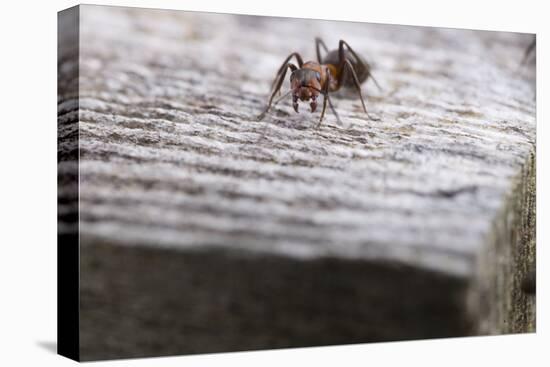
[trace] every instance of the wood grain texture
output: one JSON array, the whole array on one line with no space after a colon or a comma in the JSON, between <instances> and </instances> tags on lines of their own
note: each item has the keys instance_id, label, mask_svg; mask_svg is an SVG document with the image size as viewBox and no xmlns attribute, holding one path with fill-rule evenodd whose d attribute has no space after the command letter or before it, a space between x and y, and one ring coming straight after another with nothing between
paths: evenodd
<instances>
[{"instance_id":1,"label":"wood grain texture","mask_svg":"<svg viewBox=\"0 0 550 367\"><path fill-rule=\"evenodd\" d=\"M497 296L485 305L488 283L518 266L486 268L498 260L490 255L495 247L525 244L506 233L518 227L530 234L535 230L532 222L500 230L501 217L533 218L534 206L523 203L535 189L521 190L532 179L536 134L535 72L533 64L519 65L532 36L522 34L306 20L88 6L81 6L78 114L80 187L79 203L81 247L86 251L109 248L157 249L178 254L219 251L271 256L310 265L324 259L401 266L456 280L458 287L449 287L449 297L459 300L468 289L468 311L477 322L472 333L506 332L500 317L486 318L505 296ZM318 131L315 127L320 113L310 114L306 104L295 115L289 99L283 101L260 123L254 118L265 107L272 78L286 55L296 50L307 59L313 59L315 36L320 36L333 48L341 37L370 62L382 92L370 82L363 86L369 111L381 121L367 121L353 92L342 92L334 101L343 125L330 112ZM60 122L74 114L75 96L60 96ZM507 263L524 263L525 254L514 255L507 250L498 252ZM462 327L454 334L466 335Z\"/></svg>"}]
</instances>

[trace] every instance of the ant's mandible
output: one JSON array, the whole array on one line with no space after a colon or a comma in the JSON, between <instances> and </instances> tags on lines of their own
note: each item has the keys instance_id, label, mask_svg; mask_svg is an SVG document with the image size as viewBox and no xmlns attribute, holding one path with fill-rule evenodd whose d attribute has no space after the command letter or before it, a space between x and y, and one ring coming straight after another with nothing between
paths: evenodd
<instances>
[{"instance_id":1,"label":"ant's mandible","mask_svg":"<svg viewBox=\"0 0 550 367\"><path fill-rule=\"evenodd\" d=\"M338 121L340 121L339 117L330 100L329 93L337 91L342 87L355 87L360 97L363 109L369 119L375 120L368 114L361 91L361 84L371 77L379 89L380 87L372 75L370 65L355 52L346 41L340 39L338 49L329 52L325 44L320 38L315 38L317 61L303 62L303 58L296 52L291 53L285 60L279 69L271 87L271 95L264 111L258 116L258 120L263 119L272 106L274 98L280 90L288 69L292 71L290 76L291 90L278 100L275 104L292 92L294 110L298 113L298 100L310 102L311 113L317 109L317 99L320 94L324 95L323 102L323 107L317 128L319 127L323 119L328 102ZM320 46L326 53L325 57L321 58ZM299 66L289 62L294 57Z\"/></svg>"}]
</instances>

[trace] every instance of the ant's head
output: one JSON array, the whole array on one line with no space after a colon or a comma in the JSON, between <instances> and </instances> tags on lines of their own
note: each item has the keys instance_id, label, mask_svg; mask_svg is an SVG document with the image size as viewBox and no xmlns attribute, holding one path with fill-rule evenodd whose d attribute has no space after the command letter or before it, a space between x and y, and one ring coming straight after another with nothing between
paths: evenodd
<instances>
[{"instance_id":1,"label":"ant's head","mask_svg":"<svg viewBox=\"0 0 550 367\"><path fill-rule=\"evenodd\" d=\"M321 90L321 75L319 72L309 69L296 69L291 74L290 79L293 98L293 106L296 112L298 112L298 98L302 101L307 101L311 100L310 106L311 108L311 112L314 112L317 106L316 100Z\"/></svg>"}]
</instances>

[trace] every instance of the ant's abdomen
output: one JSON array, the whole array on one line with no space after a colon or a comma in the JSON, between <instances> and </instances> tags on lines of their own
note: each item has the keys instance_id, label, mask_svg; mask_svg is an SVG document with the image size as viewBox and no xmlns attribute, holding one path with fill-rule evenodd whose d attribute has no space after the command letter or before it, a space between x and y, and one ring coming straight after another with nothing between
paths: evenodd
<instances>
[{"instance_id":1,"label":"ant's abdomen","mask_svg":"<svg viewBox=\"0 0 550 367\"><path fill-rule=\"evenodd\" d=\"M361 61L364 63L359 63L352 54L345 50L344 53L346 58L350 61L354 68L360 84L364 83L367 79L369 75L369 71L364 65L368 64L362 59ZM328 64L333 65L335 70L339 70L339 55L338 50L333 50L327 54L323 59L322 64ZM342 86L354 88L353 75L346 69L344 73Z\"/></svg>"}]
</instances>

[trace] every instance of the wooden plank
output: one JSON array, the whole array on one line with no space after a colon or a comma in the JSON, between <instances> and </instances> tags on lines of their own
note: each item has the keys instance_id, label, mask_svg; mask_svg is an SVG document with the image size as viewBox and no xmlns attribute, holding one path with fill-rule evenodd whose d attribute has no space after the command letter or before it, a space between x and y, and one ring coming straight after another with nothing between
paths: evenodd
<instances>
[{"instance_id":1,"label":"wooden plank","mask_svg":"<svg viewBox=\"0 0 550 367\"><path fill-rule=\"evenodd\" d=\"M519 286L534 258L535 71L533 63L519 64L532 36L523 34L256 17L90 6L81 6L79 102L81 285L81 348L84 359L109 358L409 339L534 330L534 299L521 292ZM306 105L295 115L289 100L284 100L261 123L254 118L264 108L274 73L288 54L297 50L307 59L315 58L313 38L320 35L333 48L342 37L371 63L381 92L370 83L363 87L369 112L381 120L368 121L352 92L341 93L335 101L342 125L330 113L319 129L314 129L320 113L310 114ZM72 104L74 99L60 97L60 111Z\"/></svg>"}]
</instances>

